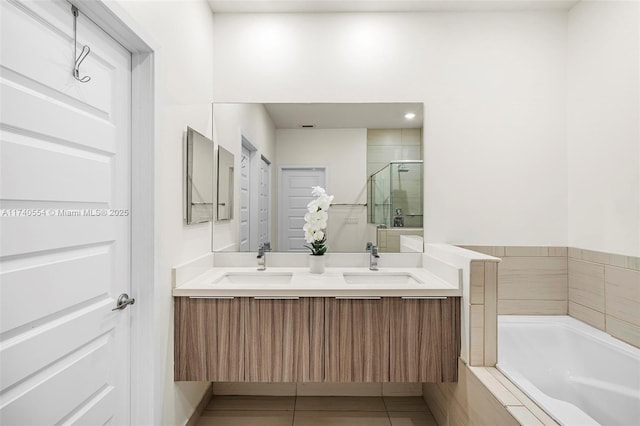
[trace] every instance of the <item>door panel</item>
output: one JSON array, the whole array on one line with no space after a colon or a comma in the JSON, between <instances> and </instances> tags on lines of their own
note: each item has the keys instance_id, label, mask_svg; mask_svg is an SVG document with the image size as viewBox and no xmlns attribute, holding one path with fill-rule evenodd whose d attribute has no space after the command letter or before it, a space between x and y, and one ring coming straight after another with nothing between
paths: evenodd
<instances>
[{"instance_id":1,"label":"door panel","mask_svg":"<svg viewBox=\"0 0 640 426\"><path fill-rule=\"evenodd\" d=\"M304 216L307 211L306 206L313 198L311 191L312 186L326 186L326 172L324 168L316 168L294 167L282 169L279 195L278 228L279 237L278 246L278 251L309 251L305 246L304 232L301 228L304 224Z\"/></svg>"},{"instance_id":2,"label":"door panel","mask_svg":"<svg viewBox=\"0 0 640 426\"><path fill-rule=\"evenodd\" d=\"M110 336L106 335L80 348L57 362L54 367L33 376L21 384L19 394L14 396L18 389L3 394L7 400L12 399L2 407L2 424L12 425L19 424L43 425L52 424L51 419L57 419L55 423L62 422L75 411L83 407L93 395L103 390L114 389L109 383L109 359L110 353L108 340Z\"/></svg>"},{"instance_id":3,"label":"door panel","mask_svg":"<svg viewBox=\"0 0 640 426\"><path fill-rule=\"evenodd\" d=\"M270 185L271 165L263 158L261 158L260 165L259 194L259 212L258 219L259 223L258 236L258 245L262 244L266 242L270 242L271 235L270 235L271 201L271 189Z\"/></svg>"},{"instance_id":4,"label":"door panel","mask_svg":"<svg viewBox=\"0 0 640 426\"><path fill-rule=\"evenodd\" d=\"M21 262L3 262L2 281L2 300L0 300L0 332L4 333L22 327L56 313L107 294L111 280L110 262L112 257L110 245L71 250L50 255L31 256ZM16 303L16 301L31 299L30 303ZM94 271L106 271L103 275L96 276Z\"/></svg>"},{"instance_id":5,"label":"door panel","mask_svg":"<svg viewBox=\"0 0 640 426\"><path fill-rule=\"evenodd\" d=\"M16 134L6 133L3 143L2 161L1 166L5 175L10 176L12 181L2 181L2 195L8 199L17 200L33 200L71 202L78 200L97 203L108 203L111 194L110 181L112 153L97 153L89 151L85 148L80 149L46 141L33 137ZM47 179L42 179L41 171L43 167L52 170L74 170L74 174L59 173L47 175ZM21 185L14 185L18 181Z\"/></svg>"},{"instance_id":6,"label":"door panel","mask_svg":"<svg viewBox=\"0 0 640 426\"><path fill-rule=\"evenodd\" d=\"M0 83L2 91L0 125L0 191L2 239L0 246L1 285L0 290L0 362L4 370L0 380L0 423L13 425L70 423L129 424L129 343L130 309L112 312L120 293L130 293L130 143L131 55L127 51L82 14L78 18L79 47L87 43L92 51L81 66L81 75L91 75L91 81L83 85L73 78L73 19L69 2L2 1Z\"/></svg>"},{"instance_id":7,"label":"door panel","mask_svg":"<svg viewBox=\"0 0 640 426\"><path fill-rule=\"evenodd\" d=\"M239 236L239 251L244 252L250 251L250 233L251 229L250 225L251 181L251 152L244 146L242 146L240 176L240 219L239 223L240 227Z\"/></svg>"}]
</instances>

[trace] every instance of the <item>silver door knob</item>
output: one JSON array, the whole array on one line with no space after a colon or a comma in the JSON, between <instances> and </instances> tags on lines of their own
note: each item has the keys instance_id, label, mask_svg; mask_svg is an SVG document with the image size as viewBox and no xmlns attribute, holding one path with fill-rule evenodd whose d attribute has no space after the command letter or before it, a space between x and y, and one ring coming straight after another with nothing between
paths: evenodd
<instances>
[{"instance_id":1,"label":"silver door knob","mask_svg":"<svg viewBox=\"0 0 640 426\"><path fill-rule=\"evenodd\" d=\"M129 298L128 294L124 293L122 293L117 300L117 305L116 307L112 309L112 311L121 310L125 309L128 305L132 305L136 302L134 298Z\"/></svg>"}]
</instances>

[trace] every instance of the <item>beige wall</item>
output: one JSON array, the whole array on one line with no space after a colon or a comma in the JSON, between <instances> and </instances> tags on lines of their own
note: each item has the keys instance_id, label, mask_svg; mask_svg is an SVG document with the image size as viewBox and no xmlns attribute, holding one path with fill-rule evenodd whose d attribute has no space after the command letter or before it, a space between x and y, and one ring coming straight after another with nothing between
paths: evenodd
<instances>
[{"instance_id":1,"label":"beige wall","mask_svg":"<svg viewBox=\"0 0 640 426\"><path fill-rule=\"evenodd\" d=\"M363 204L367 202L366 185L367 180L366 169L367 129L277 129L276 134L276 167L288 165L304 165L327 166L327 175L328 181L327 192L335 197L332 203ZM327 244L330 252L361 252L365 250L367 233L366 206L334 206L330 208L327 232ZM277 181L274 190L277 199Z\"/></svg>"}]
</instances>

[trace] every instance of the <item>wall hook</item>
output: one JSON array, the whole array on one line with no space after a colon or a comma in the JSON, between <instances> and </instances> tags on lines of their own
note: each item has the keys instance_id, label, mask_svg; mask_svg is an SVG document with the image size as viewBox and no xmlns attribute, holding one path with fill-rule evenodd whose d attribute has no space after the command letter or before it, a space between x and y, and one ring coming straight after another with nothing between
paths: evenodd
<instances>
[{"instance_id":1,"label":"wall hook","mask_svg":"<svg viewBox=\"0 0 640 426\"><path fill-rule=\"evenodd\" d=\"M74 68L72 73L75 79L82 83L88 83L92 78L88 76L80 77L79 72L79 68L81 64L86 58L90 52L90 46L84 45L81 52L79 56L77 54L77 18L79 14L78 7L72 6L73 21L74 49Z\"/></svg>"}]
</instances>

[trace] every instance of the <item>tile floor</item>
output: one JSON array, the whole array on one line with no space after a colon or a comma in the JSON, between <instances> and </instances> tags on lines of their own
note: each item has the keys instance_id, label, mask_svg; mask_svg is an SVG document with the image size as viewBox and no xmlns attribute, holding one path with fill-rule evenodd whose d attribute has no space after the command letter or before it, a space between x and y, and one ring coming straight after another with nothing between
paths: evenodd
<instances>
[{"instance_id":1,"label":"tile floor","mask_svg":"<svg viewBox=\"0 0 640 426\"><path fill-rule=\"evenodd\" d=\"M198 421L197 426L438 426L422 397L313 397L223 396L214 396Z\"/></svg>"}]
</instances>

